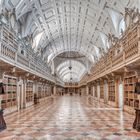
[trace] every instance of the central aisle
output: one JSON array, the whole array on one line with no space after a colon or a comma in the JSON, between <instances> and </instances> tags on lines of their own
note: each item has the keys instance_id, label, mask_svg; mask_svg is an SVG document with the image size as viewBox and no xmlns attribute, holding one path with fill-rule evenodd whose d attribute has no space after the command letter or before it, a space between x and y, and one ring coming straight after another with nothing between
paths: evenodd
<instances>
[{"instance_id":1,"label":"central aisle","mask_svg":"<svg viewBox=\"0 0 140 140\"><path fill-rule=\"evenodd\" d=\"M57 97L52 106L46 107L44 104L22 110L22 111L11 114L6 117L7 126L7 130L0 132L0 140L123 140L138 140L140 136L140 133L139 133L132 129L133 119L134 121L134 116L130 115L119 110L115 108L111 108L108 106L97 102L95 100L91 106L87 101L87 97L71 96L64 96L62 97Z\"/></svg>"}]
</instances>

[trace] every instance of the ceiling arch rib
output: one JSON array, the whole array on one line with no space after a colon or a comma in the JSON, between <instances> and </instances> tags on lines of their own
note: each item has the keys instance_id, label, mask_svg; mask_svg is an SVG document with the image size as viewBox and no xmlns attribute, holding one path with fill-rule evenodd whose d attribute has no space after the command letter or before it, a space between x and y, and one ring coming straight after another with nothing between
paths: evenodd
<instances>
[{"instance_id":1,"label":"ceiling arch rib","mask_svg":"<svg viewBox=\"0 0 140 140\"><path fill-rule=\"evenodd\" d=\"M63 74L67 73L68 72L73 72L77 73L78 76L79 74L79 78L84 72L84 70L79 71L81 70L76 67L75 67L71 70L68 69L68 68L64 70L64 71L59 73L60 77L64 75Z\"/></svg>"},{"instance_id":2,"label":"ceiling arch rib","mask_svg":"<svg viewBox=\"0 0 140 140\"><path fill-rule=\"evenodd\" d=\"M80 74L80 72L85 71L86 67L85 69L85 66L80 65L79 63L74 63L76 64L71 64L72 70L79 71ZM68 62L67 64L65 64L62 68L57 71L60 75L67 70L69 70L70 65L69 64ZM81 68L81 71L80 70Z\"/></svg>"},{"instance_id":3,"label":"ceiling arch rib","mask_svg":"<svg viewBox=\"0 0 140 140\"><path fill-rule=\"evenodd\" d=\"M61 76L65 73L70 71L74 71L78 74L76 75L82 75L83 74L85 70L84 69L80 71L79 72L80 69L76 67L73 67L72 70L68 70L70 69L68 67L64 67L64 70L59 72L60 77Z\"/></svg>"},{"instance_id":4,"label":"ceiling arch rib","mask_svg":"<svg viewBox=\"0 0 140 140\"><path fill-rule=\"evenodd\" d=\"M61 68L58 72L58 73L61 77L62 73L63 73L68 70L68 67L65 66Z\"/></svg>"},{"instance_id":5,"label":"ceiling arch rib","mask_svg":"<svg viewBox=\"0 0 140 140\"><path fill-rule=\"evenodd\" d=\"M80 80L77 74L75 73L66 73L63 77L63 81L68 82L78 82Z\"/></svg>"},{"instance_id":6,"label":"ceiling arch rib","mask_svg":"<svg viewBox=\"0 0 140 140\"><path fill-rule=\"evenodd\" d=\"M19 19L24 15L30 11L34 10L32 9L33 7L34 2L33 1L25 0L21 0L21 2L20 0L18 4L17 2L16 9L16 15L17 21Z\"/></svg>"},{"instance_id":7,"label":"ceiling arch rib","mask_svg":"<svg viewBox=\"0 0 140 140\"><path fill-rule=\"evenodd\" d=\"M56 71L59 72L66 66L67 66L71 65L69 64L72 63L70 64L75 66L75 64L79 65L81 69L81 67L86 67L84 64L79 61L75 60L68 60L63 62L57 66ZM70 62L70 61L71 61L71 62Z\"/></svg>"},{"instance_id":8,"label":"ceiling arch rib","mask_svg":"<svg viewBox=\"0 0 140 140\"><path fill-rule=\"evenodd\" d=\"M39 54L42 56L43 60L48 62L51 66L52 63L59 54L69 51L75 51L79 52L85 56L89 61L93 63L100 58L104 51L108 50L110 46L108 44L108 33L114 34L115 36L119 37L121 33L121 28L124 28L124 22L121 23L122 18L123 20L125 6L129 8L135 6L139 8L139 0L135 0L135 2L130 0L118 0L120 1L114 0L111 1L105 0L48 0L6 0L6 9L14 9L17 21L19 21L21 27L22 37L27 37L31 35L35 41L38 37L41 39L37 39L36 45L32 44L34 48L35 52L40 52ZM66 59L66 63L56 72L61 76L68 72L63 78L66 79L69 77L69 64ZM72 63L73 71L81 71L77 67L84 68L87 72L86 63L85 61L84 67L79 64L80 63L74 62ZM37 36L40 32L43 35ZM78 77L82 74L78 73ZM77 78L76 77L73 73L73 77ZM9 6L11 2L11 7ZM56 67L60 65L57 64ZM58 63L61 65L61 62Z\"/></svg>"},{"instance_id":9,"label":"ceiling arch rib","mask_svg":"<svg viewBox=\"0 0 140 140\"><path fill-rule=\"evenodd\" d=\"M85 65L78 61L72 60L69 60L65 61L57 66L56 71L56 72L63 81L65 79L63 77L68 74L72 75L71 76L72 79L74 76L73 74L76 74L79 80L81 76L86 72L86 68ZM71 70L70 68L71 66Z\"/></svg>"},{"instance_id":10,"label":"ceiling arch rib","mask_svg":"<svg viewBox=\"0 0 140 140\"><path fill-rule=\"evenodd\" d=\"M70 74L72 78L74 74L75 75L79 78L79 76L77 72L73 71L69 71L65 72L62 76L61 74L62 79L65 75Z\"/></svg>"},{"instance_id":11,"label":"ceiling arch rib","mask_svg":"<svg viewBox=\"0 0 140 140\"><path fill-rule=\"evenodd\" d=\"M70 74L66 74L68 75L65 75L63 79L64 79L65 82L78 82L79 80L79 79L75 74L72 79L70 76ZM69 80L70 79L72 80Z\"/></svg>"},{"instance_id":12,"label":"ceiling arch rib","mask_svg":"<svg viewBox=\"0 0 140 140\"><path fill-rule=\"evenodd\" d=\"M88 29L88 28L85 28L84 31L86 31L86 29ZM82 16L80 18L81 18ZM55 47L55 48L57 48ZM97 8L96 8L97 9ZM88 24L87 25L88 25ZM88 27L88 26L87 26Z\"/></svg>"},{"instance_id":13,"label":"ceiling arch rib","mask_svg":"<svg viewBox=\"0 0 140 140\"><path fill-rule=\"evenodd\" d=\"M65 72L66 70L69 70L69 65L66 65L64 66L59 71L57 71L59 73L60 76L63 72ZM82 69L83 67L77 68L79 65L78 66L73 66L72 69L76 71L80 71L81 72L84 71L85 69ZM81 69L81 70L80 70Z\"/></svg>"},{"instance_id":14,"label":"ceiling arch rib","mask_svg":"<svg viewBox=\"0 0 140 140\"><path fill-rule=\"evenodd\" d=\"M70 51L69 50L68 48L64 50L63 49L62 47L59 51L51 52L49 56L48 55L48 59L47 62L50 63L50 61L51 61L60 54L66 52ZM87 57L89 61L93 63L94 61L92 56L94 56L94 54L91 54L89 51L88 53L83 50L77 50L77 48L71 48L71 51L79 52Z\"/></svg>"},{"instance_id":15,"label":"ceiling arch rib","mask_svg":"<svg viewBox=\"0 0 140 140\"><path fill-rule=\"evenodd\" d=\"M86 53L87 49L91 54L89 47L94 47L90 45L87 47L90 40L86 40L91 37L92 35L93 37L91 27L94 31L98 22L98 18L99 20L102 13L103 8L106 3L106 1L100 2L101 3L96 2L84 1L78 1L69 0L68 2L60 1L54 2L56 1L43 1L39 0L41 1L35 1L34 5L32 9L36 9L35 11L34 18L33 22L37 22L41 16L43 23L39 23L44 30L48 35L49 40L44 41L43 38L40 42L40 44L42 44L41 42L49 42L54 45L50 45L52 51L50 52L52 53L59 54L55 52L59 52L59 47L57 50L57 46L60 46L61 49L67 49L66 46L68 47L69 45L70 39L73 35L75 44L74 45L74 49L77 48L77 50L81 50L81 48L85 48L83 49ZM54 31L56 28L57 32L56 36L57 36L62 40L57 45L56 47L55 37L54 39L55 33ZM29 7L31 6L27 6L25 11L27 11L32 8ZM52 21L56 23L56 25L52 24ZM21 6L25 5L21 2ZM97 11L99 11L99 13L97 16ZM94 57L89 58L92 60L93 58ZM73 34L72 36L72 32L74 32ZM40 47L43 45L39 45ZM71 11L69 10L74 9ZM31 5L31 3L28 4ZM18 7L20 7L19 4ZM53 56L56 57L56 55ZM80 10L75 10L78 9ZM63 38L65 37L66 39ZM87 56L89 55L88 53ZM97 57L99 56L94 56Z\"/></svg>"}]
</instances>

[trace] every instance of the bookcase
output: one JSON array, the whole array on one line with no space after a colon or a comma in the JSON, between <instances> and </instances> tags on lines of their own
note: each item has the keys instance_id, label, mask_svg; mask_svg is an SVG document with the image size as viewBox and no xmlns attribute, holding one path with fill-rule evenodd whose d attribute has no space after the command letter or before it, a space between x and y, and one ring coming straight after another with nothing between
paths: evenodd
<instances>
[{"instance_id":1,"label":"bookcase","mask_svg":"<svg viewBox=\"0 0 140 140\"><path fill-rule=\"evenodd\" d=\"M17 81L16 77L9 76L5 75L2 81L3 83L4 93L2 93L4 94L0 93L1 99L1 108L4 109L16 106L17 104Z\"/></svg>"},{"instance_id":2,"label":"bookcase","mask_svg":"<svg viewBox=\"0 0 140 140\"><path fill-rule=\"evenodd\" d=\"M103 99L104 99L104 82L102 80L100 83L100 98Z\"/></svg>"},{"instance_id":3,"label":"bookcase","mask_svg":"<svg viewBox=\"0 0 140 140\"><path fill-rule=\"evenodd\" d=\"M131 106L129 107L139 108L139 101L140 103L139 98L138 96L140 95L134 93L135 91L135 84L138 80L136 76L135 72L128 72L125 74L124 81L124 105Z\"/></svg>"},{"instance_id":4,"label":"bookcase","mask_svg":"<svg viewBox=\"0 0 140 140\"><path fill-rule=\"evenodd\" d=\"M26 85L26 102L32 102L33 100L33 82L32 81L28 81Z\"/></svg>"},{"instance_id":5,"label":"bookcase","mask_svg":"<svg viewBox=\"0 0 140 140\"><path fill-rule=\"evenodd\" d=\"M109 94L108 99L110 101L116 102L115 101L115 80L114 79L110 79L109 81L108 79L108 96Z\"/></svg>"}]
</instances>

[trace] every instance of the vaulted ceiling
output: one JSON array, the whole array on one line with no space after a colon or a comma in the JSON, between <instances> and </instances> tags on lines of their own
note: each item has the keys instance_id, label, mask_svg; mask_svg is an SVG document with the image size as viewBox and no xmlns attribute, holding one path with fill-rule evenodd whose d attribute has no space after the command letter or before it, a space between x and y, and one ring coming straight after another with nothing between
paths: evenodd
<instances>
[{"instance_id":1,"label":"vaulted ceiling","mask_svg":"<svg viewBox=\"0 0 140 140\"><path fill-rule=\"evenodd\" d=\"M108 42L108 34L111 33L118 37L121 35L121 30L125 30L124 15L125 11L125 7L139 7L140 5L139 0L5 0L1 0L1 4L3 2L6 9L14 13L11 17L12 24L13 28L17 28L20 24L20 32L22 38L27 37L32 37L32 46L34 49L34 51L39 53L44 61L53 68L53 74L55 73L64 81L70 81L71 79L74 81L79 81L82 76L87 72L88 72L92 64L96 61L107 51L110 46ZM12 20L15 18L18 24ZM68 69L71 64L72 69ZM65 59L61 57L59 56L65 56ZM72 58L70 57L75 56Z\"/></svg>"}]
</instances>

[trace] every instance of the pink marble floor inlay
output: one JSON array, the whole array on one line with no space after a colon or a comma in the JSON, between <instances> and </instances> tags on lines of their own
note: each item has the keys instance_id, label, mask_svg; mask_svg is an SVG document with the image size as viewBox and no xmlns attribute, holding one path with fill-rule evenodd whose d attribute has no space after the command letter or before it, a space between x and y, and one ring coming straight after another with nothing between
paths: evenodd
<instances>
[{"instance_id":1,"label":"pink marble floor inlay","mask_svg":"<svg viewBox=\"0 0 140 140\"><path fill-rule=\"evenodd\" d=\"M72 96L64 96L56 99L53 104L49 106L45 104L42 104L24 109L18 112L13 113L4 117L7 123L7 129L0 132L0 140L140 140L140 133L133 129L132 126L134 120L134 116L120 110L116 108L109 107L109 106L102 103L95 101L92 106L88 104L86 97Z\"/></svg>"}]
</instances>

